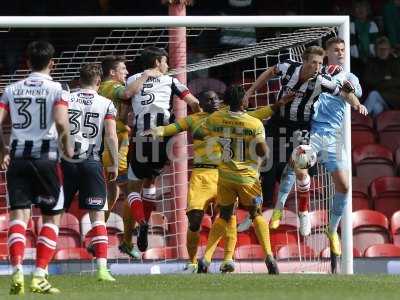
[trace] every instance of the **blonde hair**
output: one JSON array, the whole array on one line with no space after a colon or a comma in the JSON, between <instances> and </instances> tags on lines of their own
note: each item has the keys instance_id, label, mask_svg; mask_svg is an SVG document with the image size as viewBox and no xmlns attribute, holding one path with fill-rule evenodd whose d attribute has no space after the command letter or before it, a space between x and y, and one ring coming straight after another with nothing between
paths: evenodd
<instances>
[{"instance_id":1,"label":"blonde hair","mask_svg":"<svg viewBox=\"0 0 400 300\"><path fill-rule=\"evenodd\" d=\"M311 55L316 55L324 57L325 56L325 52L324 49L318 46L312 46L308 47L303 51L302 56L303 61L307 60L309 59Z\"/></svg>"}]
</instances>

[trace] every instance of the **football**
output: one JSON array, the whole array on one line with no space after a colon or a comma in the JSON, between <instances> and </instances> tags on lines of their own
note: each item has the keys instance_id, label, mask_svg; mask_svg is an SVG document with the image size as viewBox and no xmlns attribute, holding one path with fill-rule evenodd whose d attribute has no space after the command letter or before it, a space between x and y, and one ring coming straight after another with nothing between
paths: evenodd
<instances>
[{"instance_id":1,"label":"football","mask_svg":"<svg viewBox=\"0 0 400 300\"><path fill-rule=\"evenodd\" d=\"M317 160L317 156L310 145L298 145L293 151L291 158L293 162L295 167L299 169L307 169L311 167L315 164Z\"/></svg>"}]
</instances>

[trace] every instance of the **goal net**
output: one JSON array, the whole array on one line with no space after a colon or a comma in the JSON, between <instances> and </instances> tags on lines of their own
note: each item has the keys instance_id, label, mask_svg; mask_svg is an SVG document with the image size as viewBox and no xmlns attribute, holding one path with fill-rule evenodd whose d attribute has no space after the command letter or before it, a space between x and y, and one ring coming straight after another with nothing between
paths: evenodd
<instances>
[{"instance_id":1,"label":"goal net","mask_svg":"<svg viewBox=\"0 0 400 300\"><path fill-rule=\"evenodd\" d=\"M72 87L77 87L80 67L89 62L99 63L107 55L122 55L126 57L130 75L140 71L137 59L146 46L155 46L168 49L170 54L170 73L183 81L187 78L187 84L194 96L206 89L214 90L221 96L229 83L240 83L247 89L266 68L288 58L300 61L303 49L309 45L321 44L323 40L335 34L335 27L302 26L302 29L264 27L250 28L191 27L188 23L184 36L181 29L156 27L119 29L67 28L47 29L45 35L50 37L58 52L52 76L54 80L67 83ZM149 247L140 260L132 260L117 249L123 232L122 209L125 195L121 194L107 223L109 242L108 256L112 272L116 274L151 273L168 273L181 271L187 258L186 241L187 220L185 215L187 186L191 170L192 154L190 134L182 133L178 135L178 158L170 162L156 182L157 190L156 207L150 218ZM308 238L301 237L298 231L297 200L295 191L290 194L280 229L271 232L271 240L274 253L283 272L317 272L326 273L330 271L328 243L323 232L328 220L330 202L333 195L332 181L322 167L318 165L318 172L312 179L310 206L313 233ZM85 252L90 228L87 212L78 210L76 202L69 212L63 216L56 254L49 270L54 273L75 272L86 273L94 270L93 258ZM266 268L252 228L239 234L235 256L237 272L265 272ZM8 214L6 179L4 171L0 175L0 274L10 274L7 244ZM0 93L4 91L5 86L26 76L30 72L23 61L23 49L18 50L14 66L4 66L0 80ZM25 257L26 271L32 265L36 256L35 249L36 237L42 221L38 209L32 208L32 219L28 225ZM256 107L274 102L280 87L277 79L273 79L254 95L252 102ZM204 218L201 228L198 255L202 257L215 210L211 205ZM12 27L0 33L4 41L11 40L17 37L26 44L31 40L31 29L16 29ZM211 271L217 271L224 250L219 246L214 256L216 262L211 265ZM245 218L246 212L238 210L238 223ZM269 219L272 211L266 207L263 214ZM182 107L179 100L175 100L177 111ZM3 126L3 131L9 134L9 127ZM3 56L14 55L4 51ZM132 238L136 243L136 232ZM187 159L181 159L187 153Z\"/></svg>"}]
</instances>

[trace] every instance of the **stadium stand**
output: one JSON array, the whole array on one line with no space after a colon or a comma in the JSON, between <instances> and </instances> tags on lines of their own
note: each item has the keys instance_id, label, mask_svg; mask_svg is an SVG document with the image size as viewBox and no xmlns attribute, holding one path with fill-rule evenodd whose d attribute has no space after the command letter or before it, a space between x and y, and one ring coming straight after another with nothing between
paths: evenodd
<instances>
[{"instance_id":1,"label":"stadium stand","mask_svg":"<svg viewBox=\"0 0 400 300\"><path fill-rule=\"evenodd\" d=\"M32 220L32 217L27 224L26 237L26 247L29 248L35 247L36 243L37 230L35 228L35 224ZM8 233L9 215L6 213L2 213L4 214L0 214L0 244L4 244L3 243L7 245Z\"/></svg>"},{"instance_id":2,"label":"stadium stand","mask_svg":"<svg viewBox=\"0 0 400 300\"><path fill-rule=\"evenodd\" d=\"M395 154L395 161L396 171L397 175L400 175L400 147L396 149Z\"/></svg>"},{"instance_id":3,"label":"stadium stand","mask_svg":"<svg viewBox=\"0 0 400 300\"><path fill-rule=\"evenodd\" d=\"M260 260L265 258L265 255L261 246L257 244L252 244L254 245L246 245L240 246L235 249L234 258L237 260Z\"/></svg>"},{"instance_id":4,"label":"stadium stand","mask_svg":"<svg viewBox=\"0 0 400 300\"><path fill-rule=\"evenodd\" d=\"M400 210L399 210L392 215L390 222L390 227L392 240L394 245L400 246Z\"/></svg>"},{"instance_id":5,"label":"stadium stand","mask_svg":"<svg viewBox=\"0 0 400 300\"><path fill-rule=\"evenodd\" d=\"M363 209L370 209L372 208L369 197L368 186L368 182L366 179L357 177L352 177L352 210L355 211Z\"/></svg>"},{"instance_id":6,"label":"stadium stand","mask_svg":"<svg viewBox=\"0 0 400 300\"><path fill-rule=\"evenodd\" d=\"M383 176L395 176L394 159L391 150L382 145L374 144L369 144L367 145L362 145L354 148L352 152L353 165L354 171L354 175L358 177L367 179L370 183L376 178Z\"/></svg>"},{"instance_id":7,"label":"stadium stand","mask_svg":"<svg viewBox=\"0 0 400 300\"><path fill-rule=\"evenodd\" d=\"M92 259L92 256L83 248L77 247L75 248L66 248L57 250L54 257L54 260L88 260Z\"/></svg>"},{"instance_id":8,"label":"stadium stand","mask_svg":"<svg viewBox=\"0 0 400 300\"><path fill-rule=\"evenodd\" d=\"M377 139L375 133L371 130L372 131L364 130L352 130L351 137L352 149L353 149L358 146L369 144L375 144Z\"/></svg>"},{"instance_id":9,"label":"stadium stand","mask_svg":"<svg viewBox=\"0 0 400 300\"><path fill-rule=\"evenodd\" d=\"M370 210L361 210L353 212L353 239L354 247L363 252L370 246L378 244L385 244L390 242L389 222L385 215L379 212Z\"/></svg>"},{"instance_id":10,"label":"stadium stand","mask_svg":"<svg viewBox=\"0 0 400 300\"><path fill-rule=\"evenodd\" d=\"M146 260L157 260L172 259L176 257L174 251L174 249L166 247L162 247L164 248L156 248L148 249L143 255L143 259Z\"/></svg>"},{"instance_id":11,"label":"stadium stand","mask_svg":"<svg viewBox=\"0 0 400 300\"><path fill-rule=\"evenodd\" d=\"M8 260L8 248L7 244L1 243L0 244L0 261L3 260L5 261Z\"/></svg>"},{"instance_id":12,"label":"stadium stand","mask_svg":"<svg viewBox=\"0 0 400 300\"><path fill-rule=\"evenodd\" d=\"M330 258L330 249L329 247L325 247L320 253L320 257L325 259ZM354 258L358 258L363 257L363 255L361 251L356 248L353 248L353 256Z\"/></svg>"},{"instance_id":13,"label":"stadium stand","mask_svg":"<svg viewBox=\"0 0 400 300\"><path fill-rule=\"evenodd\" d=\"M311 211L309 214L311 224L311 228L314 229L318 227L327 225L328 223L328 212L325 210L314 210L316 211Z\"/></svg>"},{"instance_id":14,"label":"stadium stand","mask_svg":"<svg viewBox=\"0 0 400 300\"><path fill-rule=\"evenodd\" d=\"M297 244L297 230L299 225L298 216L294 212L285 209L283 212L283 217L278 228L274 230L270 230L270 238L272 250L275 253L278 249L284 245L291 244ZM272 214L272 209L265 210L263 214L269 222Z\"/></svg>"},{"instance_id":15,"label":"stadium stand","mask_svg":"<svg viewBox=\"0 0 400 300\"><path fill-rule=\"evenodd\" d=\"M351 126L352 130L356 130L359 131L363 130L370 131L374 129L374 123L373 119L369 116L364 116L354 111L352 111L351 116Z\"/></svg>"},{"instance_id":16,"label":"stadium stand","mask_svg":"<svg viewBox=\"0 0 400 300\"><path fill-rule=\"evenodd\" d=\"M392 244L380 244L378 245L374 245L369 247L365 250L364 257L400 257L400 247L396 246Z\"/></svg>"},{"instance_id":17,"label":"stadium stand","mask_svg":"<svg viewBox=\"0 0 400 300\"><path fill-rule=\"evenodd\" d=\"M213 259L223 259L224 255L224 248L219 246L218 246L215 251L213 257ZM198 248L197 257L199 258L203 257L206 249L206 245L203 245Z\"/></svg>"},{"instance_id":18,"label":"stadium stand","mask_svg":"<svg viewBox=\"0 0 400 300\"><path fill-rule=\"evenodd\" d=\"M257 244L257 240L255 238L254 240L254 235L251 234L247 231L243 232L239 232L237 235L237 240L236 247L245 246L253 244Z\"/></svg>"},{"instance_id":19,"label":"stadium stand","mask_svg":"<svg viewBox=\"0 0 400 300\"><path fill-rule=\"evenodd\" d=\"M386 217L390 220L394 212L400 210L400 177L379 177L373 181L370 185L370 193L373 204L374 209L386 215Z\"/></svg>"},{"instance_id":20,"label":"stadium stand","mask_svg":"<svg viewBox=\"0 0 400 300\"><path fill-rule=\"evenodd\" d=\"M306 258L304 259L310 258L315 256L315 253L312 248L308 247L307 245L301 244L300 245L294 244L289 244L279 248L276 254L276 258L279 260L299 259L301 257Z\"/></svg>"},{"instance_id":21,"label":"stadium stand","mask_svg":"<svg viewBox=\"0 0 400 300\"><path fill-rule=\"evenodd\" d=\"M379 138L379 142L383 145L394 151L400 146L400 110L391 110L383 112L377 116L376 121L376 128L378 132Z\"/></svg>"},{"instance_id":22,"label":"stadium stand","mask_svg":"<svg viewBox=\"0 0 400 300\"><path fill-rule=\"evenodd\" d=\"M106 224L107 230L109 235L114 235L122 233L124 230L124 226L123 221L121 216L115 213L111 212Z\"/></svg>"},{"instance_id":23,"label":"stadium stand","mask_svg":"<svg viewBox=\"0 0 400 300\"><path fill-rule=\"evenodd\" d=\"M150 232L163 234L165 231L165 233L168 232L168 223L167 219L162 213L156 212L153 211L150 217L149 222L150 228Z\"/></svg>"}]
</instances>

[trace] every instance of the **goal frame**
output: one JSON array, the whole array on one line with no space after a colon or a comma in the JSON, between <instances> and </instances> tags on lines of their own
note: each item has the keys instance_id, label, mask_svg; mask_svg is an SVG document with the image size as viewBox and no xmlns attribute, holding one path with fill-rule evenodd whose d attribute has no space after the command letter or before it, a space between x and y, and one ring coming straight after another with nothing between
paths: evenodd
<instances>
[{"instance_id":1,"label":"goal frame","mask_svg":"<svg viewBox=\"0 0 400 300\"><path fill-rule=\"evenodd\" d=\"M287 27L318 26L337 26L339 35L345 42L346 49L345 66L345 71L350 71L350 43L349 16L59 16L55 17L43 16L22 17L6 16L0 17L0 29L17 28L118 28L156 27L159 26L172 28L175 27ZM352 224L352 203L351 199L352 187L352 179L351 167L349 167L349 188L348 199L341 225L342 239L342 247L343 251L341 272L345 274L353 274L353 247ZM350 107L348 103L346 107L345 124L344 128L345 144L349 166L351 166L351 128Z\"/></svg>"}]
</instances>

